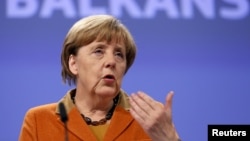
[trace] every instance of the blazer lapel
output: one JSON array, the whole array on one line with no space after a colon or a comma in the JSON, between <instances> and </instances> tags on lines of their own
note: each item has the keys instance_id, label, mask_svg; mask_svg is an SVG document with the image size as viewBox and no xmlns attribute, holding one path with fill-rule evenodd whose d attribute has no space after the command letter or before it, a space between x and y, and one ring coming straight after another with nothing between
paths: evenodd
<instances>
[{"instance_id":1,"label":"blazer lapel","mask_svg":"<svg viewBox=\"0 0 250 141\"><path fill-rule=\"evenodd\" d=\"M81 141L97 141L95 136L94 136L92 132L89 128L87 124L83 121L83 119L80 114L78 110L74 107L75 108L72 108L68 114L68 119L67 123L68 131L69 133L74 135L78 137ZM70 141L70 137L69 135L69 139ZM60 120L60 118L57 119Z\"/></svg>"},{"instance_id":2,"label":"blazer lapel","mask_svg":"<svg viewBox=\"0 0 250 141\"><path fill-rule=\"evenodd\" d=\"M123 132L129 125L133 120L133 119L129 112L123 109L122 107L118 106L117 106L114 112L114 114L111 120L110 125L107 131L106 130L106 134L104 138L104 141L109 141L113 140L118 136L123 133Z\"/></svg>"}]
</instances>

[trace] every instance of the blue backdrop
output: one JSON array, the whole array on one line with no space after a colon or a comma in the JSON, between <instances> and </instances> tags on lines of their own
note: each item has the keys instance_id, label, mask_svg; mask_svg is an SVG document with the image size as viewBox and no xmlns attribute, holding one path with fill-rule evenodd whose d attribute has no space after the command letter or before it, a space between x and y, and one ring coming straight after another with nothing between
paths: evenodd
<instances>
[{"instance_id":1,"label":"blue backdrop","mask_svg":"<svg viewBox=\"0 0 250 141\"><path fill-rule=\"evenodd\" d=\"M175 91L173 107L173 116L176 127L183 141L207 141L207 124L250 124L250 35L250 0L244 0L144 0L108 0L104 1L90 0L6 0L0 2L0 56L1 100L0 105L2 109L0 119L0 140L17 141L24 115L29 108L39 105L58 101L70 87L62 83L61 76L60 56L62 44L65 36L72 24L82 17L92 14L99 13L111 14L118 17L129 29L134 37L138 47L138 53L135 63L126 75L122 86L129 94L140 90L144 91L157 100L163 103L167 92L171 90Z\"/></svg>"}]
</instances>

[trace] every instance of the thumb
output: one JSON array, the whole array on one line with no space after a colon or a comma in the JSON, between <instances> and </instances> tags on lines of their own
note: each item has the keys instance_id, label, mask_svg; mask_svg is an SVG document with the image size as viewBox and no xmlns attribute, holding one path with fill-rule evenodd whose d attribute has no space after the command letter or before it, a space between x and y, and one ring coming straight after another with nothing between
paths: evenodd
<instances>
[{"instance_id":1,"label":"thumb","mask_svg":"<svg viewBox=\"0 0 250 141\"><path fill-rule=\"evenodd\" d=\"M175 92L171 91L167 94L166 99L165 108L167 113L171 114L172 112L172 104L174 93Z\"/></svg>"}]
</instances>

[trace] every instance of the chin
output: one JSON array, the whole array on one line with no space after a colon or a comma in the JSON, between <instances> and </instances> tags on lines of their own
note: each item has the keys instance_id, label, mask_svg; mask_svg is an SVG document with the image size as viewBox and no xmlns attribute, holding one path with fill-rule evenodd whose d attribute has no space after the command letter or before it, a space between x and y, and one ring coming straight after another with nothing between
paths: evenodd
<instances>
[{"instance_id":1,"label":"chin","mask_svg":"<svg viewBox=\"0 0 250 141\"><path fill-rule=\"evenodd\" d=\"M96 88L95 92L97 95L105 97L115 97L117 93L118 90L116 88L110 87L105 87L97 89Z\"/></svg>"}]
</instances>

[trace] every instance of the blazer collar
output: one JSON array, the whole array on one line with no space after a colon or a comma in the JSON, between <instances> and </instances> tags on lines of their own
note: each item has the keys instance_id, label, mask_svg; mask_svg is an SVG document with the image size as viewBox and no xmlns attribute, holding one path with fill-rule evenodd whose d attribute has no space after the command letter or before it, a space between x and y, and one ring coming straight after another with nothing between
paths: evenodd
<instances>
[{"instance_id":1,"label":"blazer collar","mask_svg":"<svg viewBox=\"0 0 250 141\"><path fill-rule=\"evenodd\" d=\"M77 136L81 139L83 139L87 141L92 140L96 140L95 136L94 135L82 118L79 111L78 111L73 102L71 99L71 94L75 93L76 89L72 89L67 92L67 93L58 103L62 102L65 106L66 111L68 115L68 122L67 120L68 131ZM133 120L133 119L128 110L129 110L130 107L128 99L128 95L122 90L121 89L119 93L120 95L118 103L118 104L113 114L113 116L110 123L107 134L105 135L104 140L108 141L114 139L122 133L126 128ZM56 113L60 115L59 107L59 103L56 108ZM60 120L60 118L57 119Z\"/></svg>"}]
</instances>

